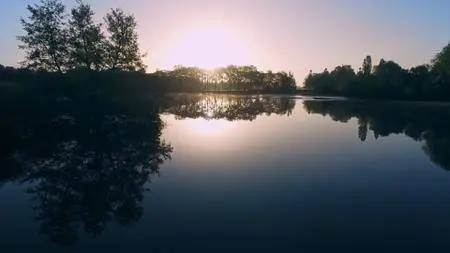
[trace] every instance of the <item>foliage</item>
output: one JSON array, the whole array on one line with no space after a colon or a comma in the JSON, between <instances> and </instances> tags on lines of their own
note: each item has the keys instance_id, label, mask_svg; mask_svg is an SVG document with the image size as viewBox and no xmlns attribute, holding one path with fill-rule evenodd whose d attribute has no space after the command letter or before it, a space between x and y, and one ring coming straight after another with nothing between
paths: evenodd
<instances>
[{"instance_id":1,"label":"foliage","mask_svg":"<svg viewBox=\"0 0 450 253\"><path fill-rule=\"evenodd\" d=\"M434 71L438 74L440 78L444 78L448 79L450 76L450 43L444 47L435 57L432 61L433 66L432 67Z\"/></svg>"},{"instance_id":2,"label":"foliage","mask_svg":"<svg viewBox=\"0 0 450 253\"><path fill-rule=\"evenodd\" d=\"M372 59L370 55L366 56L366 57L363 62L362 69L362 73L363 75L367 76L371 75L372 71Z\"/></svg>"},{"instance_id":3,"label":"foliage","mask_svg":"<svg viewBox=\"0 0 450 253\"><path fill-rule=\"evenodd\" d=\"M304 87L310 90L317 94L323 94L345 96L362 98L379 99L414 100L450 100L450 43L432 60L432 66L422 65L414 67L410 69L403 69L400 65L393 61L386 61L382 58L377 66L372 66L372 60L369 55L364 59L362 67L355 76L353 74L350 65L343 69L344 66L337 67L331 73L326 70L321 73L310 73L305 80Z\"/></svg>"},{"instance_id":4,"label":"foliage","mask_svg":"<svg viewBox=\"0 0 450 253\"><path fill-rule=\"evenodd\" d=\"M137 23L133 15L129 14L125 14L123 10L119 9L112 9L111 12L106 15L105 20L108 32L109 32L109 39L107 42L107 53L106 62L109 68L114 70L135 71L143 71L145 67L142 61L143 55L140 55L138 43L138 36L136 31Z\"/></svg>"},{"instance_id":5,"label":"foliage","mask_svg":"<svg viewBox=\"0 0 450 253\"><path fill-rule=\"evenodd\" d=\"M438 94L446 94L444 95L450 94L450 43L443 48L441 52L438 53L432 61L432 72L434 75L434 88Z\"/></svg>"},{"instance_id":6,"label":"foliage","mask_svg":"<svg viewBox=\"0 0 450 253\"><path fill-rule=\"evenodd\" d=\"M100 70L104 64L105 45L104 36L101 30L101 24L95 24L93 20L94 13L89 5L84 3L80 0L77 0L78 6L71 10L71 16L69 20L69 34L70 64L71 68L79 69L80 68L85 68L91 70Z\"/></svg>"},{"instance_id":7,"label":"foliage","mask_svg":"<svg viewBox=\"0 0 450 253\"><path fill-rule=\"evenodd\" d=\"M57 71L61 72L65 70L67 57L68 53L67 48L67 31L65 19L65 6L58 0L40 0L40 5L28 5L27 9L31 15L26 19L22 18L21 23L26 34L17 37L23 44L19 47L24 50L26 55L26 59L23 64L32 69L44 69L50 71Z\"/></svg>"},{"instance_id":8,"label":"foliage","mask_svg":"<svg viewBox=\"0 0 450 253\"><path fill-rule=\"evenodd\" d=\"M138 43L137 22L132 14L125 14L121 9L112 9L110 13L107 13L105 18L107 34L103 35L102 24L96 24L93 19L94 13L90 5L85 3L81 0L77 0L77 6L72 9L68 20L63 3L59 0L40 0L40 4L28 5L27 10L31 13L27 19L21 19L22 26L26 34L17 38L22 42L20 48L25 50L26 56L25 64L28 68L49 71L65 72L78 69L99 70L107 69L125 71L144 71L145 67L142 60L143 56L140 52Z\"/></svg>"},{"instance_id":9,"label":"foliage","mask_svg":"<svg viewBox=\"0 0 450 253\"><path fill-rule=\"evenodd\" d=\"M281 72L274 73L270 71L266 72L260 71L254 66L239 66L231 65L224 68L219 68L212 70L205 70L195 67L186 67L178 65L171 71L157 71L155 74L160 77L165 78L168 82L168 86L175 86L178 88L172 91L223 91L234 92L257 93L294 93L296 90L296 83L295 79L291 73Z\"/></svg>"}]
</instances>

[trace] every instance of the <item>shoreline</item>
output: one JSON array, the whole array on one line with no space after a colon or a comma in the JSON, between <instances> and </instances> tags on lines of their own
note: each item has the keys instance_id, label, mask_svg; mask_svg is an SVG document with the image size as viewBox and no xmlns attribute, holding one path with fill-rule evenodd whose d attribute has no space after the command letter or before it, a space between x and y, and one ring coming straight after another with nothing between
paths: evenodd
<instances>
[{"instance_id":1,"label":"shoreline","mask_svg":"<svg viewBox=\"0 0 450 253\"><path fill-rule=\"evenodd\" d=\"M288 96L298 98L303 98L301 97L317 100L328 101L326 100L341 101L352 101L361 102L382 103L405 104L413 104L435 106L450 106L450 101L444 101L422 100L403 100L381 99L369 99L350 97L332 95L316 94L292 93L286 93L264 92L256 92L220 91L205 91L201 92L172 92L168 94L198 94L237 95L255 95L278 96Z\"/></svg>"}]
</instances>

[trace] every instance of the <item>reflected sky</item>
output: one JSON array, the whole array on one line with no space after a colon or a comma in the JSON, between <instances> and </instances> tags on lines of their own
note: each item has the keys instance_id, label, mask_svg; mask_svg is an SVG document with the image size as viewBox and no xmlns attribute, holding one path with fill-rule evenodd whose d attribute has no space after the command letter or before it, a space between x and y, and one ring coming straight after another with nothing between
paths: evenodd
<instances>
[{"instance_id":1,"label":"reflected sky","mask_svg":"<svg viewBox=\"0 0 450 253\"><path fill-rule=\"evenodd\" d=\"M181 147L174 151L180 159L192 160L200 162L206 159L214 163L221 162L228 163L228 160L240 161L253 164L258 161L259 156L277 158L281 161L285 160L283 156L290 156L295 154L309 156L320 153L318 149L324 146L329 146L343 145L336 142L335 131L343 132L347 136L354 135L355 124L351 125L339 125L334 129L328 129L323 126L328 122L322 117L310 116L300 107L293 111L291 116L282 115L270 116L261 115L254 121L242 121L210 120L201 118L195 119L175 120L174 115L164 115L163 119L167 124L165 131L166 138L175 146ZM309 133L314 130L318 136L313 136ZM201 155L208 151L208 155Z\"/></svg>"},{"instance_id":2,"label":"reflected sky","mask_svg":"<svg viewBox=\"0 0 450 253\"><path fill-rule=\"evenodd\" d=\"M79 242L68 249L88 251L93 250L92 245L111 245L114 250L146 249L157 252L173 251L218 252L271 252L275 251L292 252L320 252L337 250L367 252L435 252L450 245L447 239L450 234L450 176L442 165L446 163L438 157L435 164L430 157L439 156L436 147L442 148L447 136L447 121L442 119L448 112L447 108L355 103L351 101L313 101L309 98L228 96L195 96L178 98L162 106L161 118L165 125L160 138L173 147L172 158L161 164L157 174L145 186L151 190L144 194L142 201L143 214L133 225L124 227L110 223L102 233L94 237L81 233ZM19 242L18 236L42 249L60 249L38 234L39 223L33 220L33 211L23 184L7 182L0 190L0 205L11 207L0 211L0 216L6 230L1 230L0 244ZM217 101L199 109L198 105L206 101ZM424 146L428 146L432 153L424 152ZM363 127L368 127L365 136Z\"/></svg>"},{"instance_id":3,"label":"reflected sky","mask_svg":"<svg viewBox=\"0 0 450 253\"><path fill-rule=\"evenodd\" d=\"M432 164L421 149L422 143L398 134L376 139L370 134L363 143L358 137L358 122L353 118L346 123L335 122L328 116L307 113L303 108L303 100L297 100L296 106L291 115L259 116L253 121L233 121L234 127L233 132L222 135L192 134L188 127L193 119L175 120L173 114L162 117L168 124L163 136L175 147L174 158L170 163L164 165L163 176L155 185L159 190L149 198L148 207L163 200L165 209L157 213L168 218L159 224L177 224L176 229L165 230L161 226L158 235L159 240L180 240L187 246L198 249L218 246L236 248L243 247L292 251L296 249L315 250L355 249L367 252L379 252L383 250L435 249L448 244L442 239L447 232L450 207L444 196L450 193L449 177L445 171ZM198 118L196 125L207 124L211 119ZM149 221L148 226L156 222L156 218Z\"/></svg>"}]
</instances>

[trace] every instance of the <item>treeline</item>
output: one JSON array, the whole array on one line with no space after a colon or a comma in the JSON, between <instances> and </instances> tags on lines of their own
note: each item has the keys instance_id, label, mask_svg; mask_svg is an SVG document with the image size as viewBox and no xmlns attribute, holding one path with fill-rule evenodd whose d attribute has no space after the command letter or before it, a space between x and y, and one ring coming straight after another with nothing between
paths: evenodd
<instances>
[{"instance_id":1,"label":"treeline","mask_svg":"<svg viewBox=\"0 0 450 253\"><path fill-rule=\"evenodd\" d=\"M183 90L202 91L232 91L245 92L288 93L294 93L296 90L296 82L292 73L288 73L283 71L279 72L266 71L266 72L258 70L256 66L240 66L230 65L226 67L218 68L211 70L207 70L195 67L188 67L177 65L172 71L157 71L153 74L158 77L166 80L167 85L171 85L175 84Z\"/></svg>"},{"instance_id":2,"label":"treeline","mask_svg":"<svg viewBox=\"0 0 450 253\"><path fill-rule=\"evenodd\" d=\"M143 93L150 92L154 93L181 92L216 92L259 93L296 93L296 83L295 79L291 73L270 71L266 72L260 71L255 66L237 66L231 65L227 67L213 70L204 70L199 68L176 66L172 71L157 71L153 73L105 70L103 71L88 71L84 69L76 69L67 71L63 73L55 72L50 72L43 70L33 70L26 68L19 68L7 67L0 65L0 84L25 85L29 88L33 86L37 89L49 89L50 87L56 90L66 89L71 85L74 87L78 85L77 89L81 90L102 90Z\"/></svg>"},{"instance_id":3,"label":"treeline","mask_svg":"<svg viewBox=\"0 0 450 253\"><path fill-rule=\"evenodd\" d=\"M377 65L373 66L371 56L367 56L364 60L361 68L356 71L349 65L338 66L334 70L330 71L326 69L321 73L310 73L306 78L304 82L304 87L316 94L323 94L373 99L425 100L437 100L446 101L450 100L450 43L439 53L435 57L429 65L426 64L407 69L402 68L398 63L381 59Z\"/></svg>"}]
</instances>

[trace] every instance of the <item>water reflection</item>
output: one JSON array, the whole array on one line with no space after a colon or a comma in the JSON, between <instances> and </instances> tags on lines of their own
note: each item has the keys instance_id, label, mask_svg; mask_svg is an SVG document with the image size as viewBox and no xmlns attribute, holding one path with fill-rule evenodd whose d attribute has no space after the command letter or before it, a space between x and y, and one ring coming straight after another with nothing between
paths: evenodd
<instances>
[{"instance_id":1,"label":"water reflection","mask_svg":"<svg viewBox=\"0 0 450 253\"><path fill-rule=\"evenodd\" d=\"M85 100L81 105L68 100L56 103L52 102L44 106L47 108L16 108L15 114L11 114L10 120L2 124L2 136L8 141L1 151L0 161L2 166L0 182L14 181L22 183L27 186L27 192L31 197L36 218L41 223L41 233L48 236L54 242L65 244L76 243L81 231L94 235L100 234L106 227L109 222L115 222L121 225L128 225L139 220L143 213L142 203L147 183L152 175L158 173L160 165L171 156L172 148L160 138L163 125L156 111L138 110L106 103L100 104L98 100ZM21 115L28 117L19 119L12 116Z\"/></svg>"},{"instance_id":2,"label":"water reflection","mask_svg":"<svg viewBox=\"0 0 450 253\"><path fill-rule=\"evenodd\" d=\"M355 117L358 122L358 136L361 141L365 141L370 130L376 139L394 134L403 134L415 140L424 142L423 150L434 163L446 170L450 170L450 111L448 106L444 105L418 104L386 102L370 102L324 99L303 99L304 108L308 113L319 114L330 117L335 121L346 122ZM242 120L253 121L260 115L291 115L296 103L295 98L284 96L265 96L196 95L175 95L167 98L163 107L163 112L176 115L178 119L192 118L213 119L225 119L229 121Z\"/></svg>"},{"instance_id":3,"label":"water reflection","mask_svg":"<svg viewBox=\"0 0 450 253\"><path fill-rule=\"evenodd\" d=\"M229 121L242 120L252 121L256 119L258 115L291 115L295 105L295 100L289 97L277 96L249 95L184 95L176 95L168 96L162 103L163 112L176 115L177 119L192 118L215 119L225 119Z\"/></svg>"},{"instance_id":4,"label":"water reflection","mask_svg":"<svg viewBox=\"0 0 450 253\"><path fill-rule=\"evenodd\" d=\"M450 108L446 105L415 104L407 103L384 102L316 101L304 101L304 108L308 113L321 114L325 116L329 116L335 121L346 122L352 118L358 119L358 136L362 142L366 140L369 131L372 131L374 138L384 137L394 134L403 134L417 141L423 141L423 149L433 162L446 170L450 170Z\"/></svg>"},{"instance_id":5,"label":"water reflection","mask_svg":"<svg viewBox=\"0 0 450 253\"><path fill-rule=\"evenodd\" d=\"M226 241L237 244L242 242L271 244L302 241L301 236L317 239L322 246L322 241L341 243L335 236L343 233L351 244L364 228L368 235L384 220L383 226L395 225L392 234L387 233L386 238L400 234L404 224L398 222L398 215L387 216L392 209L405 216L406 210L416 211L417 202L434 200L425 207L448 215L446 207L439 206L442 194L448 185L448 178L442 177L439 170L430 173L428 160L416 167L417 176L410 177L411 171L408 166L422 159L410 161L404 157L422 152L414 147L414 152L405 146L412 144L403 137L387 143L404 152L379 152L386 147L373 139L395 134L403 134L423 143L425 152L433 162L445 169L449 170L450 120L448 107L399 104L322 100L301 100L280 96L176 95L158 99L156 107L153 103L129 108L87 100L81 105L69 100L33 108L21 106L4 112L0 135L9 144L0 146L0 184L13 181L22 183L31 197L35 215L42 233L54 242L71 245L77 243L81 234L99 235L114 224L127 225L139 222L140 228L126 233L130 242L138 241L159 246L174 240L180 248L184 246L182 242L202 245L210 234L210 243ZM164 125L160 117L167 118L182 127L169 129L164 138L170 139L178 152L167 171L172 174L151 187L160 187L144 202L148 184L154 174L158 173L163 162L172 156L172 146L165 143L161 135ZM221 130L227 141L219 142L217 136L200 131L206 139L190 138L184 123L192 119L214 123L221 121L234 126L225 133ZM323 115L347 124L337 124L306 113ZM389 161L378 164L377 152ZM411 222L422 219L418 211L418 216L410 215ZM259 117L263 115L285 115L290 117ZM280 231L277 238L272 238L274 229ZM367 142L362 149L357 138ZM426 176L430 177L419 184L417 179ZM107 242L114 242L110 234L105 236ZM161 117L158 112L170 114ZM398 170L396 166L409 169Z\"/></svg>"}]
</instances>

